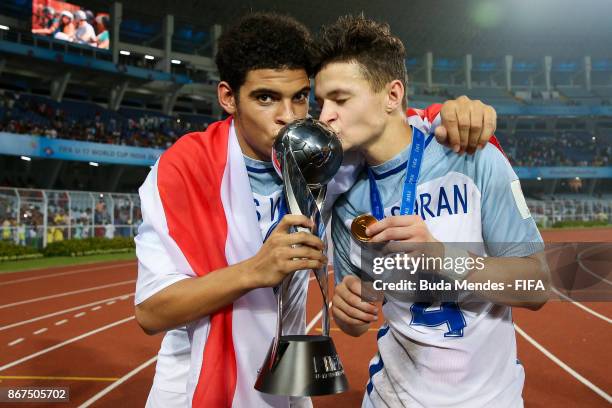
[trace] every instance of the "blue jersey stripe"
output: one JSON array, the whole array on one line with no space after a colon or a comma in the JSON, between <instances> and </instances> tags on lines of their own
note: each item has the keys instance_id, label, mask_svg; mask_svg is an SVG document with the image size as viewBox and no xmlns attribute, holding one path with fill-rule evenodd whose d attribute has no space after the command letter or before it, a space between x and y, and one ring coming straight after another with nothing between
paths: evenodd
<instances>
[{"instance_id":1,"label":"blue jersey stripe","mask_svg":"<svg viewBox=\"0 0 612 408\"><path fill-rule=\"evenodd\" d=\"M369 376L370 378L366 388L367 388L367 391L368 395L370 394L373 389L373 382L372 377L377 373L381 371L384 367L384 363L381 356L379 355L378 354L379 359L378 363L370 365L369 368Z\"/></svg>"},{"instance_id":2,"label":"blue jersey stripe","mask_svg":"<svg viewBox=\"0 0 612 408\"><path fill-rule=\"evenodd\" d=\"M367 390L368 396L373 389L373 384L372 377L383 369L384 363L380 354L378 354L379 362L375 364L369 366L369 380L367 386ZM389 330L389 326L384 324L378 331L377 336L377 340L386 335Z\"/></svg>"},{"instance_id":3,"label":"blue jersey stripe","mask_svg":"<svg viewBox=\"0 0 612 408\"><path fill-rule=\"evenodd\" d=\"M387 325L383 325L379 330L377 334L377 340L384 336L388 331L389 330L389 326Z\"/></svg>"},{"instance_id":4,"label":"blue jersey stripe","mask_svg":"<svg viewBox=\"0 0 612 408\"><path fill-rule=\"evenodd\" d=\"M397 167L380 174L377 174L373 173L374 177L376 180L380 180L390 176L394 174L396 174L406 169L406 167L407 161L404 161L404 162L397 166Z\"/></svg>"},{"instance_id":5,"label":"blue jersey stripe","mask_svg":"<svg viewBox=\"0 0 612 408\"><path fill-rule=\"evenodd\" d=\"M248 166L246 166L247 171L253 173L268 173L275 172L275 170L273 167L269 168L256 168Z\"/></svg>"},{"instance_id":6,"label":"blue jersey stripe","mask_svg":"<svg viewBox=\"0 0 612 408\"><path fill-rule=\"evenodd\" d=\"M383 173L379 174L373 174L375 180L380 180L390 176L399 172L406 169L407 160L402 163L396 167ZM433 139L433 135L429 135L426 140L425 145L425 149L426 149Z\"/></svg>"}]
</instances>

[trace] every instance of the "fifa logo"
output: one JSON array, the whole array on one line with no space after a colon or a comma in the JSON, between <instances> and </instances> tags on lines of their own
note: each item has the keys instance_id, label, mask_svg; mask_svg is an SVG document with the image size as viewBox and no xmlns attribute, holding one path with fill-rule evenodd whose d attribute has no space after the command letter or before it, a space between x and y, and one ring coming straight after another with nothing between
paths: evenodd
<instances>
[{"instance_id":1,"label":"fifa logo","mask_svg":"<svg viewBox=\"0 0 612 408\"><path fill-rule=\"evenodd\" d=\"M313 357L313 363L316 379L322 379L329 378L339 376L344 374L344 370L342 365L339 359L336 355L327 355L325 356L317 356Z\"/></svg>"}]
</instances>

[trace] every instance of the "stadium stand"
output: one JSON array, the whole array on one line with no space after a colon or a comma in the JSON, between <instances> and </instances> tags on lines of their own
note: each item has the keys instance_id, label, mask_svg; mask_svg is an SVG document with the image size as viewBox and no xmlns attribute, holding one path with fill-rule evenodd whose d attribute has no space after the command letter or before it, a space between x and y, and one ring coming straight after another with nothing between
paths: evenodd
<instances>
[{"instance_id":1,"label":"stadium stand","mask_svg":"<svg viewBox=\"0 0 612 408\"><path fill-rule=\"evenodd\" d=\"M196 4L184 4L180 10L148 10L147 1L115 3L95 12L109 17L110 49L57 40L52 37L32 34L32 9L27 0L7 0L0 4L0 22L8 28L0 31L0 130L7 139L28 140L18 145L54 142L53 148L71 148L87 141L109 156L118 152L137 159L93 162L79 157L57 158L51 151L23 158L13 150L0 153L1 184L0 215L2 234L20 242L34 234L42 245L61 233L65 237L105 236L134 234L139 217L136 190L159 154L187 132L202 130L223 115L216 103L217 73L214 66L215 43L224 25L247 7L233 0L213 13L199 13ZM612 56L601 46L610 35L610 26L600 24L597 41L572 24L530 27L516 34L517 12L501 2L493 7L506 18L486 20L496 28L482 26L467 9L451 1L442 1L444 6L433 9L428 19L416 19L407 25L401 16L388 16L388 22L407 44L406 65L409 77L408 104L418 108L463 95L489 103L498 110L498 138L520 177L532 211L547 224L563 219L597 219L602 213L609 217L610 157L612 150ZM309 5L294 4L295 12L304 17L304 22L315 29L321 24L319 17L299 9ZM430 21L444 20L450 11L454 16L453 27L433 26ZM327 14L340 15L339 5L329 3ZM311 99L312 116L319 116L315 102ZM422 2L416 1L409 6L418 10ZM538 30L547 35L533 35Z\"/></svg>"},{"instance_id":2,"label":"stadium stand","mask_svg":"<svg viewBox=\"0 0 612 408\"><path fill-rule=\"evenodd\" d=\"M29 189L12 189L0 187L0 240L41 249L49 243L70 239L80 239L96 237L114 238L135 236L139 225L142 221L138 194L127 194Z\"/></svg>"},{"instance_id":3,"label":"stadium stand","mask_svg":"<svg viewBox=\"0 0 612 408\"><path fill-rule=\"evenodd\" d=\"M93 103L65 100L57 102L47 97L9 92L4 92L0 104L0 131L22 134L41 135L53 138L93 141L103 143L160 148L167 148L181 135L192 131L205 129L213 119L209 117L189 114L184 115L170 116L157 112L133 108L121 108L117 113Z\"/></svg>"}]
</instances>

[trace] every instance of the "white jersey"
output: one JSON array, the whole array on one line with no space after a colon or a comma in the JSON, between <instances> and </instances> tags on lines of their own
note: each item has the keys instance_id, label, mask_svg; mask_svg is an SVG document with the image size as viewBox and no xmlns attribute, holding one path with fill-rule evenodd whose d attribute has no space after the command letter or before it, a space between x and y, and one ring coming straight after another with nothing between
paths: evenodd
<instances>
[{"instance_id":1,"label":"white jersey","mask_svg":"<svg viewBox=\"0 0 612 408\"><path fill-rule=\"evenodd\" d=\"M147 404L147 408L182 408L187 400L186 388L190 366L190 357L191 349L186 327L181 327L167 332L162 342L158 357L153 385ZM257 218L264 241L276 226L281 217L281 208L282 182L276 174L271 162L261 162L245 157L245 161L257 213ZM145 219L136 239L139 262L139 270L135 300L136 304L142 303L148 298L166 287L188 277L181 274L162 274L158 271L173 270L171 265L164 264L165 258L146 256L159 248L159 242ZM305 330L306 297L309 273L299 272L293 278L290 288L288 306L284 311L283 323L285 334L303 334ZM310 407L310 401L299 398L291 400L291 407ZM337 186L332 193L335 197L342 191ZM345 169L353 169L353 165L345 166Z\"/></svg>"},{"instance_id":2,"label":"white jersey","mask_svg":"<svg viewBox=\"0 0 612 408\"><path fill-rule=\"evenodd\" d=\"M168 392L181 393L186 393L186 378L189 367L190 346L186 328L181 328L168 331L164 337L158 355L158 359L156 369L156 374L154 378L153 386Z\"/></svg>"},{"instance_id":3,"label":"white jersey","mask_svg":"<svg viewBox=\"0 0 612 408\"><path fill-rule=\"evenodd\" d=\"M83 24L78 27L75 31L74 38L74 42L84 44L90 44L94 42L96 38L95 32L93 28L86 20Z\"/></svg>"},{"instance_id":4,"label":"white jersey","mask_svg":"<svg viewBox=\"0 0 612 408\"><path fill-rule=\"evenodd\" d=\"M430 303L401 301L388 297L382 308L387 321L377 335L379 353L372 359L369 369L370 377L364 399L364 406L387 407L522 407L523 368L517 360L515 336L510 307L495 305L469 295L458 302ZM430 143L425 151L416 194L415 213L423 218L433 236L441 242L466 242L485 243L487 256L527 256L542 249L540 235L526 208L517 178L509 163L497 147L488 145L474 156L460 156L436 143ZM337 201L333 211L332 234L335 248L334 263L337 283L347 274L359 274L361 246L350 235L350 225L354 217L371 211L369 176L363 171L353 188ZM375 177L386 216L399 215L401 195L410 146L395 158L371 169ZM493 243L518 243L514 245L497 246Z\"/></svg>"}]
</instances>

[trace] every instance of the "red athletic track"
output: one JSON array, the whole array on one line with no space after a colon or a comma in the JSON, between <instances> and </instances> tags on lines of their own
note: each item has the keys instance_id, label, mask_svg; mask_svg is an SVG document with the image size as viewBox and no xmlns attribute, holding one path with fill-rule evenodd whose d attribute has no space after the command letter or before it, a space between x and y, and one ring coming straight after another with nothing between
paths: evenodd
<instances>
[{"instance_id":1,"label":"red athletic track","mask_svg":"<svg viewBox=\"0 0 612 408\"><path fill-rule=\"evenodd\" d=\"M45 407L77 407L138 367L155 357L162 336L146 336L133 319L133 293L136 274L135 262L115 262L102 264L73 266L0 275L0 387L53 386L69 386L71 395L71 403L44 404ZM608 322L568 302L550 302L537 313L515 308L513 314L516 325L552 354L607 394L612 393L612 381L610 374L612 333ZM609 405L603 398L561 368L517 333L519 357L525 367L527 376L524 397L527 407L574 406L604 407ZM342 334L333 325L332 334L351 385L350 391L340 395L314 398L314 407L359 407L367 380L367 363L375 352L375 330L357 339ZM154 361L102 397L91 406L112 408L144 406L154 372ZM545 241L612 241L612 228L568 231L544 231ZM309 321L319 312L321 303L318 287L312 281L308 307ZM612 318L612 304L590 302L583 305L608 318ZM12 327L7 326L67 309L74 310ZM79 336L83 338L37 356L32 355ZM61 377L65 379L6 379L7 376L24 376ZM42 404L19 404L18 407L34 407ZM113 298L98 305L80 306ZM77 291L68 295L42 299L46 297ZM22 337L22 342L8 346ZM34 334L44 328L48 330Z\"/></svg>"}]
</instances>

